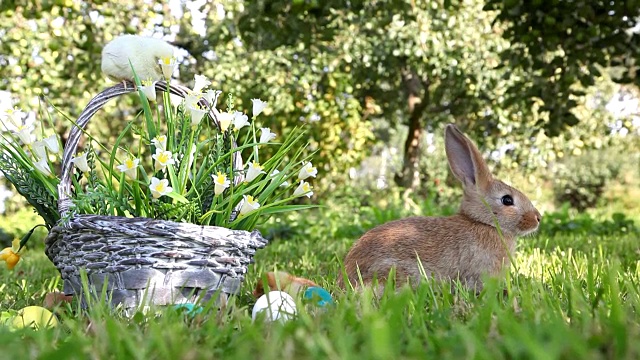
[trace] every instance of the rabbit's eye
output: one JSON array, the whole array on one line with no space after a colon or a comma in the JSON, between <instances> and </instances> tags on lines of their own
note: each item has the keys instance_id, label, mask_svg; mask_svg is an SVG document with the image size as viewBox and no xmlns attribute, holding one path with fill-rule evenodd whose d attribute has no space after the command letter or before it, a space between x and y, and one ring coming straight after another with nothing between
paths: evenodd
<instances>
[{"instance_id":1,"label":"rabbit's eye","mask_svg":"<svg viewBox=\"0 0 640 360\"><path fill-rule=\"evenodd\" d=\"M514 201L512 197L510 195L506 195L501 198L501 203L506 206L512 206L514 205Z\"/></svg>"}]
</instances>

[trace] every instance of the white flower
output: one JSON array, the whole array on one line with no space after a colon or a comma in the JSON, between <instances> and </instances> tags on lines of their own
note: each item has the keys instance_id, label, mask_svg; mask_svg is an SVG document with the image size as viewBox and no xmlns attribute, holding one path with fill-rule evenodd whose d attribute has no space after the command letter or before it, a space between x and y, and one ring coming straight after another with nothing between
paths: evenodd
<instances>
[{"instance_id":1,"label":"white flower","mask_svg":"<svg viewBox=\"0 0 640 360\"><path fill-rule=\"evenodd\" d=\"M276 138L276 134L271 132L269 128L261 128L261 134L260 138L259 143L266 143Z\"/></svg>"},{"instance_id":2,"label":"white flower","mask_svg":"<svg viewBox=\"0 0 640 360\"><path fill-rule=\"evenodd\" d=\"M152 177L150 185L150 190L154 199L157 199L162 196L172 192L173 188L169 186L169 183L167 179L163 179L161 180L155 177Z\"/></svg>"},{"instance_id":3,"label":"white flower","mask_svg":"<svg viewBox=\"0 0 640 360\"><path fill-rule=\"evenodd\" d=\"M221 174L223 173L218 172L216 176L213 176L214 180L214 191L215 195L219 195L226 189L230 186L230 182L227 178L226 174Z\"/></svg>"},{"instance_id":4,"label":"white flower","mask_svg":"<svg viewBox=\"0 0 640 360\"><path fill-rule=\"evenodd\" d=\"M258 176L265 173L262 167L259 163L255 162L250 162L247 164L248 168L246 174L245 182L250 182L252 181Z\"/></svg>"},{"instance_id":5,"label":"white flower","mask_svg":"<svg viewBox=\"0 0 640 360\"><path fill-rule=\"evenodd\" d=\"M262 100L258 99L252 99L253 109L253 116L254 118L258 116L266 107L267 106L267 102L263 102Z\"/></svg>"},{"instance_id":6,"label":"white flower","mask_svg":"<svg viewBox=\"0 0 640 360\"><path fill-rule=\"evenodd\" d=\"M117 166L117 169L125 173L125 175L132 179L136 179L137 177L137 170L139 163L140 160L136 158L131 158L131 157L126 160L125 160L123 164Z\"/></svg>"},{"instance_id":7,"label":"white flower","mask_svg":"<svg viewBox=\"0 0 640 360\"><path fill-rule=\"evenodd\" d=\"M10 108L0 113L0 118L2 118L4 126L10 131L15 131L22 122L22 118L23 118L25 114L19 107L13 107L15 108ZM8 119L8 123L3 121Z\"/></svg>"},{"instance_id":8,"label":"white flower","mask_svg":"<svg viewBox=\"0 0 640 360\"><path fill-rule=\"evenodd\" d=\"M167 165L176 163L175 162L173 158L173 154L169 151L167 151L160 149L156 149L156 153L151 157L155 160L154 166L156 171L165 169Z\"/></svg>"},{"instance_id":9,"label":"white flower","mask_svg":"<svg viewBox=\"0 0 640 360\"><path fill-rule=\"evenodd\" d=\"M50 170L49 165L46 158L43 158L38 161L34 163L35 168L46 176L52 176L52 174Z\"/></svg>"},{"instance_id":10,"label":"white flower","mask_svg":"<svg viewBox=\"0 0 640 360\"><path fill-rule=\"evenodd\" d=\"M313 194L312 188L309 183L303 180L301 180L299 185L294 191L293 196L301 196L305 195L310 198Z\"/></svg>"},{"instance_id":11,"label":"white flower","mask_svg":"<svg viewBox=\"0 0 640 360\"><path fill-rule=\"evenodd\" d=\"M234 118L234 116L228 112L224 112L217 115L218 120L220 125L221 131L224 132L228 129L232 122Z\"/></svg>"},{"instance_id":12,"label":"white flower","mask_svg":"<svg viewBox=\"0 0 640 360\"><path fill-rule=\"evenodd\" d=\"M21 125L17 127L16 134L21 141L24 145L29 145L33 144L34 140L34 138L32 132L35 129L31 126L29 126Z\"/></svg>"},{"instance_id":13,"label":"white flower","mask_svg":"<svg viewBox=\"0 0 640 360\"><path fill-rule=\"evenodd\" d=\"M89 172L89 167L87 161L87 152L83 154L75 157L71 159L71 160L80 171L84 173L85 172Z\"/></svg>"},{"instance_id":14,"label":"white flower","mask_svg":"<svg viewBox=\"0 0 640 360\"><path fill-rule=\"evenodd\" d=\"M274 169L270 176L272 179L272 181L275 181L275 177L280 173L277 169ZM285 181L280 184L280 187L284 187L289 186L289 182L287 181Z\"/></svg>"},{"instance_id":15,"label":"white flower","mask_svg":"<svg viewBox=\"0 0 640 360\"><path fill-rule=\"evenodd\" d=\"M217 100L222 91L218 90L213 90L209 89L211 90L207 90L203 97L204 97L212 108L215 108L217 105Z\"/></svg>"},{"instance_id":16,"label":"white flower","mask_svg":"<svg viewBox=\"0 0 640 360\"><path fill-rule=\"evenodd\" d=\"M156 93L155 82L150 80L145 80L141 82L141 86L139 88L145 95L150 102L155 102L157 97Z\"/></svg>"},{"instance_id":17,"label":"white flower","mask_svg":"<svg viewBox=\"0 0 640 360\"><path fill-rule=\"evenodd\" d=\"M242 204L240 211L240 216L244 215L250 212L259 208L260 206L256 199L255 199L251 196L243 195L243 199Z\"/></svg>"},{"instance_id":18,"label":"white flower","mask_svg":"<svg viewBox=\"0 0 640 360\"><path fill-rule=\"evenodd\" d=\"M248 125L249 124L248 120L248 116L242 113L243 112L235 111L234 114L233 125L236 130L240 130L243 127Z\"/></svg>"},{"instance_id":19,"label":"white flower","mask_svg":"<svg viewBox=\"0 0 640 360\"><path fill-rule=\"evenodd\" d=\"M55 134L43 139L44 143L44 144L52 153L56 154L60 151L58 139L56 135Z\"/></svg>"},{"instance_id":20,"label":"white flower","mask_svg":"<svg viewBox=\"0 0 640 360\"><path fill-rule=\"evenodd\" d=\"M196 74L195 77L195 81L193 89L193 92L197 93L201 93L204 88L208 87L211 83L206 76Z\"/></svg>"},{"instance_id":21,"label":"white flower","mask_svg":"<svg viewBox=\"0 0 640 360\"><path fill-rule=\"evenodd\" d=\"M152 143L157 149L166 150L167 138L165 135L157 135L152 141Z\"/></svg>"},{"instance_id":22,"label":"white flower","mask_svg":"<svg viewBox=\"0 0 640 360\"><path fill-rule=\"evenodd\" d=\"M317 168L313 167L312 163L310 162L303 162L303 165L298 175L298 179L300 180L304 180L308 178L309 177L316 177L317 173Z\"/></svg>"},{"instance_id":23,"label":"white flower","mask_svg":"<svg viewBox=\"0 0 640 360\"><path fill-rule=\"evenodd\" d=\"M190 113L191 119L191 126L195 126L199 125L203 118L207 113L207 111L202 109L201 109L200 105L196 103L197 104L191 104L187 107Z\"/></svg>"},{"instance_id":24,"label":"white flower","mask_svg":"<svg viewBox=\"0 0 640 360\"><path fill-rule=\"evenodd\" d=\"M184 101L186 109L187 108L194 107L198 106L199 101L202 95L199 93L189 92L189 93L185 95Z\"/></svg>"},{"instance_id":25,"label":"white flower","mask_svg":"<svg viewBox=\"0 0 640 360\"><path fill-rule=\"evenodd\" d=\"M177 65L176 58L172 56L170 57L165 57L161 58L158 62L161 66L164 78L165 78L168 82L171 77L174 70Z\"/></svg>"},{"instance_id":26,"label":"white flower","mask_svg":"<svg viewBox=\"0 0 640 360\"><path fill-rule=\"evenodd\" d=\"M46 154L45 145L44 141L37 141L33 143L32 148L33 152L38 159L46 159L47 155Z\"/></svg>"},{"instance_id":27,"label":"white flower","mask_svg":"<svg viewBox=\"0 0 640 360\"><path fill-rule=\"evenodd\" d=\"M175 94L171 93L169 94L171 106L175 109L176 109L184 102L184 98L182 96Z\"/></svg>"}]
</instances>

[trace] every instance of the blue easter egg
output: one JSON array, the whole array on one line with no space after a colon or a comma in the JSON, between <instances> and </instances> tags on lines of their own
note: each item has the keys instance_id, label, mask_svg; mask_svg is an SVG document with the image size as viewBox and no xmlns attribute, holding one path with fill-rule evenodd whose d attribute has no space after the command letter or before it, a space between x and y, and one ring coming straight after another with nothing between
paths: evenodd
<instances>
[{"instance_id":1,"label":"blue easter egg","mask_svg":"<svg viewBox=\"0 0 640 360\"><path fill-rule=\"evenodd\" d=\"M181 310L191 316L194 316L201 313L203 310L203 308L194 304L189 303L185 303L183 304L176 304L172 306L173 309L179 311Z\"/></svg>"},{"instance_id":2,"label":"blue easter egg","mask_svg":"<svg viewBox=\"0 0 640 360\"><path fill-rule=\"evenodd\" d=\"M305 290L303 298L307 300L315 301L318 306L323 307L329 305L333 305L333 301L330 293L326 290L320 287L310 287Z\"/></svg>"}]
</instances>

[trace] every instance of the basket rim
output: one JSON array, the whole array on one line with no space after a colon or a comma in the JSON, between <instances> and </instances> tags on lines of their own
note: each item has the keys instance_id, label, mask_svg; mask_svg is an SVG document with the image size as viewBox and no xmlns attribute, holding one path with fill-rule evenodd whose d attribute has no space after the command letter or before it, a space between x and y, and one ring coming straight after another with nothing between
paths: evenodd
<instances>
[{"instance_id":1,"label":"basket rim","mask_svg":"<svg viewBox=\"0 0 640 360\"><path fill-rule=\"evenodd\" d=\"M158 219L143 217L131 217L108 215L86 214L75 214L63 223L62 220L51 229L44 242L47 247L52 246L59 238L58 233L69 230L72 222L82 220L92 222L111 222L116 221L123 224L130 224L134 227L136 223L145 223L147 228L159 227L164 226L169 226L179 228L189 228L213 231L218 229L234 233L241 233L250 234L253 238L264 246L268 245L268 240L264 238L258 229L249 230L235 229L231 229L226 227L213 225L204 225L187 222L178 222L170 220Z\"/></svg>"}]
</instances>

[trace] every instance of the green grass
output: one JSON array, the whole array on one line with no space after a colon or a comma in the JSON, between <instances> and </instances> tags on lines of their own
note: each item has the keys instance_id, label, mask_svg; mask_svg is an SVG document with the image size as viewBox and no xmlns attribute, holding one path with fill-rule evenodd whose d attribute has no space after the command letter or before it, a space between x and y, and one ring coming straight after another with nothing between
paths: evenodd
<instances>
[{"instance_id":1,"label":"green grass","mask_svg":"<svg viewBox=\"0 0 640 360\"><path fill-rule=\"evenodd\" d=\"M53 330L37 331L28 330L14 331L0 325L0 358L76 359L290 359L367 359L418 358L543 359L640 358L640 328L637 310L640 305L639 237L637 231L617 231L613 221L610 231L591 234L578 228L557 226L536 236L520 239L516 261L508 279L489 281L483 294L477 296L461 291L453 295L438 284L426 283L414 290L406 289L374 299L371 293L340 293L334 284L340 271L340 262L351 244L362 232L378 223L407 214L402 210L381 211L368 208L357 210L329 208L272 221L261 230L273 238L270 245L258 253L241 293L224 312L210 311L193 319L165 308L160 317L137 315L130 319L111 312L103 306L95 306L87 313L79 312L76 304L59 314L61 325ZM324 311L299 304L299 315L295 320L280 324L251 323L252 301L250 294L259 273L276 268L312 279L334 293L337 305ZM31 249L13 273L0 269L0 308L4 310L42 304L44 293L60 287L56 271L39 249ZM420 211L431 214L434 210L426 205ZM503 296L503 288L510 288L509 295Z\"/></svg>"}]
</instances>

